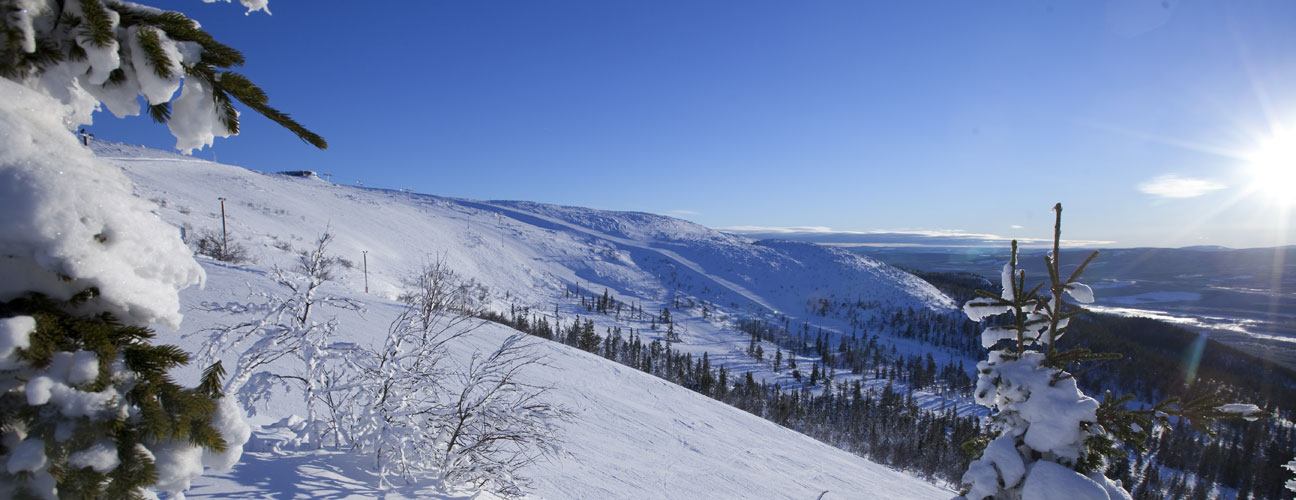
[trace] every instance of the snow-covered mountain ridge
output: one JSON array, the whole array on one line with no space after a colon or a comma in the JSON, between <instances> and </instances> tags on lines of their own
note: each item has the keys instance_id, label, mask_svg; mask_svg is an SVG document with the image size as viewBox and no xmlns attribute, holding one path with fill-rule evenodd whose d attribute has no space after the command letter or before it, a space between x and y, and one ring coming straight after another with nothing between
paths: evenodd
<instances>
[{"instance_id":1,"label":"snow-covered mountain ridge","mask_svg":"<svg viewBox=\"0 0 1296 500\"><path fill-rule=\"evenodd\" d=\"M719 304L736 303L756 313L753 304L799 316L806 296L828 294L913 308L952 309L953 303L928 283L872 259L834 248L795 242L757 242L670 217L635 212L615 212L523 202L482 202L388 190L334 185L315 178L260 173L158 151L112 143L95 142L98 156L119 162L139 186L140 196L172 205L158 210L165 220L188 229L219 231L219 197L226 197L227 222L234 240L246 244L255 260L266 261L279 256L278 242L308 240L327 229L339 237L334 252L353 261L368 251L370 290L382 295L396 292L401 277L429 255L443 255L462 272L496 289L523 293L526 299L543 299L545 294L526 294L527 282L551 293L569 284L586 283L622 295L662 299L671 293L661 277L652 278L649 273L673 269L698 273L680 284L698 287L690 295ZM358 277L353 271L344 277L348 282ZM654 281L653 289L634 290ZM182 164L185 176L173 171Z\"/></svg>"},{"instance_id":2,"label":"snow-covered mountain ridge","mask_svg":"<svg viewBox=\"0 0 1296 500\"><path fill-rule=\"evenodd\" d=\"M577 287L585 294L608 292L651 313L681 300L709 305L710 314L689 310L677 312L681 351L708 353L715 362L737 370L760 368L741 352L746 336L734 331L728 321L740 316L806 317L810 300L824 299L873 304L880 310L952 311L953 302L925 282L873 260L836 249L792 242L751 241L670 217L519 202L481 202L387 190L335 185L316 178L266 174L133 146L95 142L95 153L126 170L141 197L158 203L157 213L192 238L221 232L221 197L231 242L247 247L252 262L236 267L204 260L209 277L205 288L181 293L186 306L243 299L248 289L270 288L264 272L275 265L286 265L295 253L326 231L336 236L331 252L350 263L336 273L335 291L368 302L364 317L339 318L357 342L381 335L393 315L402 279L429 260L439 260L485 286L497 311L517 306L552 312L567 321L586 312L563 298ZM827 489L829 498L867 498L883 495L905 498L941 498L948 492L820 443L658 379L551 342L542 346L559 371L533 375L553 387L561 402L579 410L566 457L534 466L538 498L810 498ZM190 495L269 494L238 471L197 489ZM191 308L180 333L190 333L221 322L221 318ZM312 457L287 475L323 467L339 477L355 477L344 467ZM509 329L489 325L473 336L476 345L496 344ZM301 410L287 403L266 410L254 423L265 424ZM193 352L195 339L164 335ZM253 460L269 460L269 455L251 454ZM367 496L362 490L348 490L348 495Z\"/></svg>"}]
</instances>

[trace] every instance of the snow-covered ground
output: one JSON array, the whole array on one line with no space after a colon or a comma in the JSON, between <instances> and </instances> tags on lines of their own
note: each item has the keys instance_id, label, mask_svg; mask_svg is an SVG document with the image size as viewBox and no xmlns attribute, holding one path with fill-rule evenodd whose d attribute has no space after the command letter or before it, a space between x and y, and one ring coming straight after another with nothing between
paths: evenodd
<instances>
[{"instance_id":1,"label":"snow-covered ground","mask_svg":"<svg viewBox=\"0 0 1296 500\"><path fill-rule=\"evenodd\" d=\"M871 498L876 492L903 499L932 499L952 497L950 491L826 445L663 380L576 349L537 339L536 347L547 359L548 367L534 367L525 373L529 382L552 386L549 399L575 412L575 420L564 425L564 454L526 469L523 474L534 480L533 497L553 499L608 498L724 498L813 499L826 490L825 498ZM429 484L401 486L380 492L368 462L343 452L277 453L270 450L268 433L256 433L241 463L232 473L200 477L188 498L370 498L423 498L431 493ZM266 291L275 285L254 269L207 264L208 288L183 294L188 306L200 301L239 296L249 288ZM345 341L364 341L382 335L398 306L386 300L370 300L365 314L339 314ZM515 331L487 322L463 341L452 345L451 359L464 360L475 350L491 350ZM250 419L253 424L267 425L289 414L302 414L300 392L276 397L270 407ZM226 319L194 311L185 319L185 332ZM165 339L194 349L193 336L181 340L163 333ZM186 377L197 377L197 366L190 366Z\"/></svg>"},{"instance_id":2,"label":"snow-covered ground","mask_svg":"<svg viewBox=\"0 0 1296 500\"><path fill-rule=\"evenodd\" d=\"M780 378L746 355L747 335L732 330L729 320L741 315L804 317L809 297L856 300L896 308L953 311L953 302L925 282L873 260L836 249L794 242L755 242L668 217L516 202L484 202L330 184L316 177L267 174L131 146L95 142L96 154L123 168L135 182L138 196L158 203L157 214L193 239L204 233L221 234L221 198L225 198L226 223L231 243L246 246L252 262L235 266L204 260L207 286L182 292L186 317L179 333L160 328L160 338L197 352L204 327L234 321L194 307L202 303L244 300L249 292L274 288L266 273L273 265L289 266L294 255L325 231L337 236L330 252L349 261L337 274L330 292L366 302L365 313L339 313L343 341L376 342L396 313L401 280L428 261L439 260L488 287L495 311L524 306L567 324L588 312L566 294L578 287L584 294L608 292L651 316L677 299L710 306L705 318L698 307L673 312L682 338L676 347L776 382ZM534 481L536 498L814 498L826 490L825 498L947 498L951 492L818 442L649 375L555 343L537 344L550 363L527 373L535 382L553 386L552 399L574 411L577 418L565 426L566 453L525 471ZM243 464L228 475L203 477L189 496L223 498L363 497L418 498L428 495L427 485L411 485L380 493L366 463L341 452L279 455L269 450L265 431L254 436ZM486 324L452 349L456 360L498 345L511 330ZM259 426L302 411L298 397L282 397L251 420ZM607 325L633 328L647 339L664 333L648 330L648 319L596 315L600 334ZM934 407L947 401L921 393ZM181 376L195 379L197 366Z\"/></svg>"}]
</instances>

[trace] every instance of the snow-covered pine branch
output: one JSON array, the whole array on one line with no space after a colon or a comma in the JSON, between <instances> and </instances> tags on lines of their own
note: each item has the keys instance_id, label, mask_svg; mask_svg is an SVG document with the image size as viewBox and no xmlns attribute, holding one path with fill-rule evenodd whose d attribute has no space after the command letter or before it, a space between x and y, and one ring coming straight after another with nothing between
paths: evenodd
<instances>
[{"instance_id":1,"label":"snow-covered pine branch","mask_svg":"<svg viewBox=\"0 0 1296 500\"><path fill-rule=\"evenodd\" d=\"M1284 485L1287 490L1294 492L1296 492L1296 479L1288 479ZM1290 461L1282 467L1289 471L1296 473L1296 459Z\"/></svg>"},{"instance_id":2,"label":"snow-covered pine branch","mask_svg":"<svg viewBox=\"0 0 1296 500\"><path fill-rule=\"evenodd\" d=\"M0 20L0 76L46 93L62 102L66 108L64 114L69 128L92 123L91 115L101 104L118 117L140 115L137 95L146 98L148 115L156 122L166 123L177 140L176 148L187 153L212 144L215 138L239 134L239 112L233 105L234 99L288 129L305 142L322 149L328 147L324 139L299 124L288 115L270 106L266 93L241 74L229 70L246 62L240 51L219 42L184 14L132 3L112 0L22 0L5 3L5 14ZM266 10L267 0L240 0L249 11Z\"/></svg>"}]
</instances>

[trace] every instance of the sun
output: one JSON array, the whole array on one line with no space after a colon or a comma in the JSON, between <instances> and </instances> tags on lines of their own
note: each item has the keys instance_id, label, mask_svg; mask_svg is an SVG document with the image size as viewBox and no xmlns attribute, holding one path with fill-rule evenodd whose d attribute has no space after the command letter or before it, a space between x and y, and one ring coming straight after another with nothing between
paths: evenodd
<instances>
[{"instance_id":1,"label":"sun","mask_svg":"<svg viewBox=\"0 0 1296 500\"><path fill-rule=\"evenodd\" d=\"M1252 179L1252 188L1254 192L1261 193L1284 208L1296 207L1296 134L1281 129L1252 154L1248 155L1246 168Z\"/></svg>"}]
</instances>

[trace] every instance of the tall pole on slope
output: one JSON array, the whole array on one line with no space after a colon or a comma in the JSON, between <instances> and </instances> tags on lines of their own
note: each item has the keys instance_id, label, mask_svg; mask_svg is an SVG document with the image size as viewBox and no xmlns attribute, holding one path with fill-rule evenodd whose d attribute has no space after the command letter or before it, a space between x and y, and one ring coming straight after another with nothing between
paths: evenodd
<instances>
[{"instance_id":1,"label":"tall pole on slope","mask_svg":"<svg viewBox=\"0 0 1296 500\"><path fill-rule=\"evenodd\" d=\"M221 251L222 255L228 255L227 236L226 225L225 204L226 198L222 197L218 197L221 204L222 232L222 247Z\"/></svg>"},{"instance_id":2,"label":"tall pole on slope","mask_svg":"<svg viewBox=\"0 0 1296 500\"><path fill-rule=\"evenodd\" d=\"M368 294L369 290L367 275L367 256L368 250L362 250L363 258L364 279L365 287L365 293Z\"/></svg>"}]
</instances>

